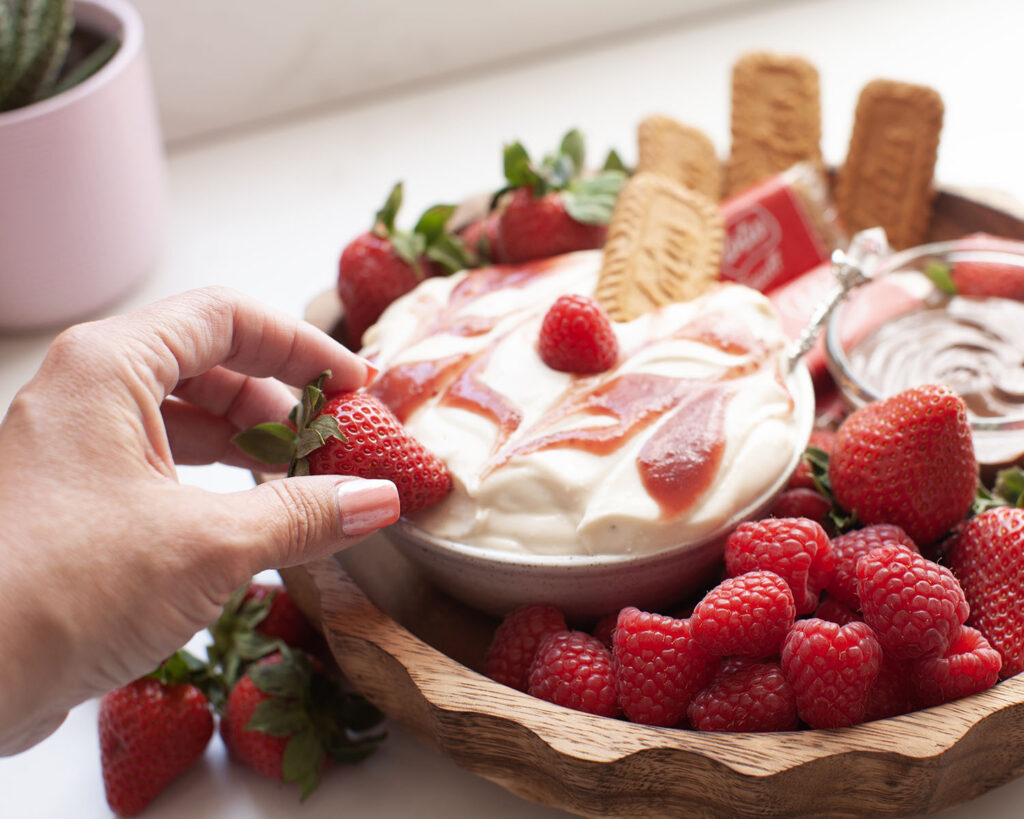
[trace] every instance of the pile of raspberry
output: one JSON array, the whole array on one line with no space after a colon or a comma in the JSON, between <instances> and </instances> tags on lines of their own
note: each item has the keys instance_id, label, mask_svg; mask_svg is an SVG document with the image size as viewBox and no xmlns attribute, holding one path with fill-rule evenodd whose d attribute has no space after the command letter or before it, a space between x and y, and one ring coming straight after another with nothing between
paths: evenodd
<instances>
[{"instance_id":1,"label":"pile of raspberry","mask_svg":"<svg viewBox=\"0 0 1024 819\"><path fill-rule=\"evenodd\" d=\"M925 558L900 526L880 523L831 538L820 524L806 517L765 519L740 525L728 538L725 550L725 578L679 618L628 607L602 618L590 632L570 629L560 611L549 605L528 605L512 611L496 630L483 670L490 678L567 708L657 726L747 732L844 727L944 703L992 687L1000 677L1001 657L980 632L964 624L970 611L962 588L949 569Z\"/></svg>"}]
</instances>

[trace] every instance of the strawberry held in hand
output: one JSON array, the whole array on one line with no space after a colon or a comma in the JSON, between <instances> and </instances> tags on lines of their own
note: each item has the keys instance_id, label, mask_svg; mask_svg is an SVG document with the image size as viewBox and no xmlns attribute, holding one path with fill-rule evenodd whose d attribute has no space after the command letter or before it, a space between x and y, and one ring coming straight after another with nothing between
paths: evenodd
<instances>
[{"instance_id":1,"label":"strawberry held in hand","mask_svg":"<svg viewBox=\"0 0 1024 819\"><path fill-rule=\"evenodd\" d=\"M929 544L938 540L969 513L977 491L978 473L964 401L946 385L927 385L909 389L891 398L866 405L850 415L839 429L827 472L836 501L865 524L886 523L899 525L916 544Z\"/></svg>"},{"instance_id":2,"label":"strawberry held in hand","mask_svg":"<svg viewBox=\"0 0 1024 819\"><path fill-rule=\"evenodd\" d=\"M98 719L102 770L107 802L114 812L123 816L137 815L163 790L201 757L213 732L213 720L210 705L203 692L189 681L197 667L180 652L171 658L153 675L141 678L104 696L100 703Z\"/></svg>"},{"instance_id":3,"label":"strawberry held in hand","mask_svg":"<svg viewBox=\"0 0 1024 819\"><path fill-rule=\"evenodd\" d=\"M365 392L340 393L327 400L322 389L328 374L324 373L305 388L302 398L289 416L290 425L275 423L260 424L236 436L233 442L250 456L269 464L289 464L289 475L334 474L393 481L397 489L403 514L409 514L437 503L449 493L452 487L451 475L442 461L408 433L391 411L377 398Z\"/></svg>"},{"instance_id":4,"label":"strawberry held in hand","mask_svg":"<svg viewBox=\"0 0 1024 819\"><path fill-rule=\"evenodd\" d=\"M583 177L585 158L582 136L574 129L564 137L557 153L544 159L540 167L535 166L521 143L515 143L505 149L504 166L508 187L498 194L511 193L501 204L495 239L497 261L504 263L520 263L578 250L598 248L603 245L614 205L625 178L623 170L609 168L592 177Z\"/></svg>"},{"instance_id":5,"label":"strawberry held in hand","mask_svg":"<svg viewBox=\"0 0 1024 819\"><path fill-rule=\"evenodd\" d=\"M377 320L384 309L400 296L411 290L426 277L444 272L453 272L468 266L469 261L460 240L445 232L445 225L454 210L451 205L436 205L425 212L411 233L400 232L395 229L395 220L402 201L402 186L399 182L392 190L383 208L376 214L373 228L355 239L343 250L339 262L337 290L343 306L348 347L357 349L366 330Z\"/></svg>"}]
</instances>

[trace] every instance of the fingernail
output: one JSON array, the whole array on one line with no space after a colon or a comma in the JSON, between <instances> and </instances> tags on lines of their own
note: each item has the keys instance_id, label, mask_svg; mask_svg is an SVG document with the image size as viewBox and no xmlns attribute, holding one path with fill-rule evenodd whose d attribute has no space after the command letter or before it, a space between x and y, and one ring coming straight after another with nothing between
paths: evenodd
<instances>
[{"instance_id":1,"label":"fingernail","mask_svg":"<svg viewBox=\"0 0 1024 819\"><path fill-rule=\"evenodd\" d=\"M336 490L337 503L340 514L339 530L343 537L350 537L369 533L396 521L400 513L400 504L396 488L392 482L385 480L352 479L340 483Z\"/></svg>"},{"instance_id":2,"label":"fingernail","mask_svg":"<svg viewBox=\"0 0 1024 819\"><path fill-rule=\"evenodd\" d=\"M366 369L366 378L364 384L365 387L372 382L379 372L379 369L376 367L366 359L362 358L364 364Z\"/></svg>"}]
</instances>

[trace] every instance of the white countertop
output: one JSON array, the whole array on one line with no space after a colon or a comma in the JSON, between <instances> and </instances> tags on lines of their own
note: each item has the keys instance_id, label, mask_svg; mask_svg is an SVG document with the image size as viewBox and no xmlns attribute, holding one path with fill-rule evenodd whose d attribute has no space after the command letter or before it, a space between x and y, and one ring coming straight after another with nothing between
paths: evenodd
<instances>
[{"instance_id":1,"label":"white countertop","mask_svg":"<svg viewBox=\"0 0 1024 819\"><path fill-rule=\"evenodd\" d=\"M937 174L940 183L1000 188L1024 202L1024 165L1016 158L1024 139L1024 97L1017 88L1024 5L999 1L830 0L762 6L711 14L685 28L661 28L619 43L607 38L583 50L517 64L445 84L424 85L343 110L313 111L306 117L173 150L169 159L170 203L166 248L161 262L140 288L110 312L119 311L192 287L216 283L232 286L298 314L314 294L333 285L337 255L345 242L366 227L394 180L405 179L407 200L403 223L410 225L427 204L499 186L501 144L519 137L538 155L553 147L570 126L582 128L595 159L613 145L628 161L635 157L634 125L644 115L658 110L706 130L723 154L728 151L729 69L738 54L754 48L806 55L820 68L824 115L823 152L833 164L843 160L858 89L877 76L929 83L942 93L947 109ZM267 781L229 763L216 737L202 762L156 801L144 815L155 817L411 817L552 817L566 814L522 801L501 788L465 772L394 725L383 750L361 766L334 768L316 794L300 807L295 789ZM108 817L100 776L94 702L78 707L55 735L23 755L0 761L0 815L23 817ZM34 372L55 332L0 337L0 409ZM1024 814L1024 778L944 815L952 818L1007 819ZM248 488L250 475L223 467L181 469L181 479L219 492Z\"/></svg>"}]
</instances>

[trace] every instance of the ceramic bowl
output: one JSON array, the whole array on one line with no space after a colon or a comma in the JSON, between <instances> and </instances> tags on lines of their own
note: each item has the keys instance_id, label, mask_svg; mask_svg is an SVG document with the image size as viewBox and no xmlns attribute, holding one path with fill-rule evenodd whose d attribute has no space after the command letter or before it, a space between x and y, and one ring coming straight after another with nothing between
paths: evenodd
<instances>
[{"instance_id":1,"label":"ceramic bowl","mask_svg":"<svg viewBox=\"0 0 1024 819\"><path fill-rule=\"evenodd\" d=\"M498 617L519 605L543 601L555 605L573 619L595 618L629 604L661 611L704 587L720 563L727 535L737 524L765 513L796 468L810 434L814 418L814 391L806 368L798 363L787 381L797 406L797 440L786 467L759 497L730 516L720 527L699 540L681 543L656 553L623 555L548 555L518 553L463 544L431 534L405 518L385 531L392 543L432 581L461 602Z\"/></svg>"}]
</instances>

